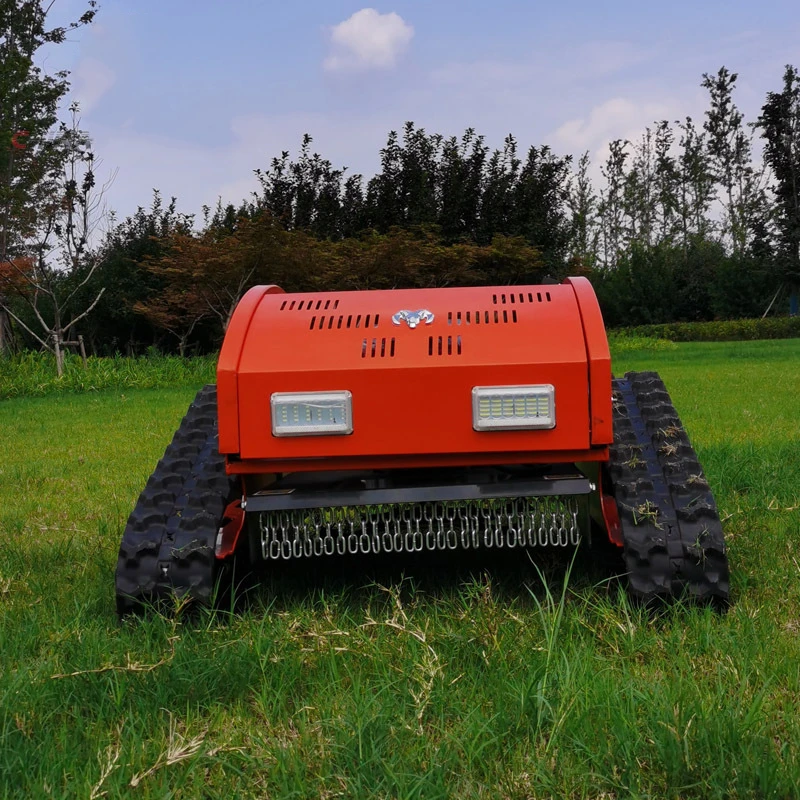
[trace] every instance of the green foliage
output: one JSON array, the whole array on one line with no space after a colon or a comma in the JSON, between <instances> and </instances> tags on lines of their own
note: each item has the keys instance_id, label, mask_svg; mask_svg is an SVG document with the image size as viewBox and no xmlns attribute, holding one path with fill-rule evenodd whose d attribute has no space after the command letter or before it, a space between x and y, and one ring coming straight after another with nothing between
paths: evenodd
<instances>
[{"instance_id":1,"label":"green foliage","mask_svg":"<svg viewBox=\"0 0 800 800\"><path fill-rule=\"evenodd\" d=\"M87 0L87 9L79 19L65 27L47 28L47 17L52 5L39 0L0 0L0 155L0 260L18 254L21 246L36 226L41 212L38 204L45 202L52 171L58 170L62 159L57 141L49 135L58 118L58 105L69 89L68 72L47 75L39 65L41 49L47 45L62 43L69 32L92 21L96 12L94 0Z\"/></svg>"},{"instance_id":2,"label":"green foliage","mask_svg":"<svg viewBox=\"0 0 800 800\"><path fill-rule=\"evenodd\" d=\"M165 334L148 323L145 317L134 312L134 307L140 300L163 289L163 283L146 268L146 261L160 257L164 252L163 240L174 233L188 233L192 226L193 218L179 212L174 198L168 203L163 202L159 192L154 192L150 208L139 207L135 213L118 224L111 230L102 245L101 265L81 292L77 301L84 303L105 286L105 292L96 308L83 324L81 330L87 343L96 354L109 356L119 351L132 353L157 343Z\"/></svg>"},{"instance_id":3,"label":"green foliage","mask_svg":"<svg viewBox=\"0 0 800 800\"><path fill-rule=\"evenodd\" d=\"M587 153L572 167L572 157L556 155L545 144L521 153L512 134L494 151L472 127L456 138L428 132L411 122L388 134L378 173L366 181L313 152L311 135L304 135L296 159L286 150L258 173L259 193L242 204L205 208L199 226L155 195L151 209L140 209L111 232L96 255L73 270L47 272L47 290L33 292L44 316L70 340L81 332L91 352L135 354L151 346L204 353L217 348L236 302L252 283L277 283L289 292L464 285L515 285L578 274L591 276L610 326L756 317L784 284L796 284L800 254L798 83L796 68L787 65L782 93L770 92L755 129L761 131L774 182L752 161L751 129L734 103L737 75L723 66L701 80L710 102L701 127L688 117L678 122L656 121L634 140L614 140L602 172L606 185L595 192ZM0 295L18 295L11 303L16 341L25 346L36 344L37 316L19 289L21 275L10 263L0 269ZM65 74L46 79L34 68L10 57L6 74L25 68L43 103L39 122L56 119L43 107L67 87ZM65 30L46 32L40 3L5 0L3 23L12 27L12 11L36 12L30 46L64 39ZM90 23L95 9L92 3L75 25ZM93 311L69 327L77 308ZM10 323L0 317L0 349ZM13 152L9 164L23 165L24 157Z\"/></svg>"},{"instance_id":4,"label":"green foliage","mask_svg":"<svg viewBox=\"0 0 800 800\"><path fill-rule=\"evenodd\" d=\"M484 247L468 241L446 243L436 227L392 228L384 234L372 229L341 240L320 239L301 229L287 230L268 212L259 212L248 218L241 218L224 233L211 227L201 232L174 230L156 241L160 255L146 259L146 270L154 276L157 288L133 308L153 324L177 337L181 354L198 323L205 321L212 347L218 346L234 308L246 289L258 283L276 284L288 292L337 291L537 282L545 275L540 252L521 237L496 236Z\"/></svg>"},{"instance_id":5,"label":"green foliage","mask_svg":"<svg viewBox=\"0 0 800 800\"><path fill-rule=\"evenodd\" d=\"M764 193L762 177L752 164L751 142L752 134L747 131L742 113L738 109L733 100L734 89L738 76L722 66L714 76L704 74L702 85L709 93L710 106L706 114L704 129L708 135L707 154L712 173L721 189L719 197L724 209L723 235L735 254L741 255L745 253L754 233L755 227L766 215L766 199Z\"/></svg>"},{"instance_id":6,"label":"green foliage","mask_svg":"<svg viewBox=\"0 0 800 800\"><path fill-rule=\"evenodd\" d=\"M800 457L796 412L797 341L678 345L672 350L627 352L614 357L615 372L647 368L661 371L696 446L723 513L732 566L733 606L726 616L679 606L652 616L629 605L593 552L577 561L533 553L541 573L515 550L511 558L470 563L449 557L434 564L380 569L374 565L313 575L310 570L274 570L243 610L169 619L156 615L118 625L113 606L113 572L124 521L198 386L16 399L0 402L5 451L0 470L0 638L0 794L4 797L143 797L562 798L639 797L678 798L793 797L800 782L800 721L793 707L800 691L796 522Z\"/></svg>"},{"instance_id":7,"label":"green foliage","mask_svg":"<svg viewBox=\"0 0 800 800\"><path fill-rule=\"evenodd\" d=\"M687 323L683 322L640 326L625 329L620 332L623 336L644 337L654 337L675 342L714 342L760 340L796 338L800 337L800 317L770 317L761 319L720 320L705 322Z\"/></svg>"},{"instance_id":8,"label":"green foliage","mask_svg":"<svg viewBox=\"0 0 800 800\"><path fill-rule=\"evenodd\" d=\"M11 320L23 304L33 309L37 334L28 325L28 332L47 347L52 333L62 333L56 290L65 281L59 270L80 281L88 235L85 223L93 204L87 202L94 186L93 161L86 137L73 125L57 124L59 107L69 88L68 71L47 74L42 67L42 48L65 41L69 32L92 22L96 13L96 0L87 0L85 12L66 26L48 27L47 18L53 4L35 0L0 0L0 357L12 346ZM46 298L54 314L46 323L42 311L35 306ZM58 269L49 263L58 260Z\"/></svg>"},{"instance_id":9,"label":"green foliage","mask_svg":"<svg viewBox=\"0 0 800 800\"><path fill-rule=\"evenodd\" d=\"M653 335L640 334L639 329L619 330L612 330L607 332L609 347L613 355L639 351L661 351L678 349L676 343L668 339Z\"/></svg>"},{"instance_id":10,"label":"green foliage","mask_svg":"<svg viewBox=\"0 0 800 800\"><path fill-rule=\"evenodd\" d=\"M692 237L687 247L662 243L649 247L634 245L622 254L615 269L599 268L590 273L607 325L617 327L678 321L710 320L716 317L755 316L762 314L779 285L779 277L755 256L728 255L719 242Z\"/></svg>"},{"instance_id":11,"label":"green foliage","mask_svg":"<svg viewBox=\"0 0 800 800\"><path fill-rule=\"evenodd\" d=\"M779 262L786 279L796 287L800 285L800 74L795 66L787 65L783 77L783 90L779 92L769 92L757 124L762 131L765 141L764 158L776 177L773 192L777 201L776 215L779 232Z\"/></svg>"},{"instance_id":12,"label":"green foliage","mask_svg":"<svg viewBox=\"0 0 800 800\"><path fill-rule=\"evenodd\" d=\"M311 152L312 137L305 135L296 162L286 152L272 161L268 170L256 170L262 189L250 213L264 209L289 230L304 230L321 239L354 238L371 229L382 235L398 229L417 230L437 230L444 246L465 242L489 246L494 236L520 237L539 251L546 266L555 273L563 271L570 234L570 221L567 215L571 157L558 157L546 146L530 148L524 161L518 156L516 140L509 135L503 151L495 151L491 156L482 136L469 128L460 139L429 133L407 121L401 135L392 130L381 153L381 170L362 187L361 175L344 180L344 169L334 169L330 162Z\"/></svg>"},{"instance_id":13,"label":"green foliage","mask_svg":"<svg viewBox=\"0 0 800 800\"><path fill-rule=\"evenodd\" d=\"M64 373L60 378L55 375L52 354L25 352L0 360L0 399L13 397L92 392L109 389L157 388L177 386L193 386L215 382L216 355L187 359L151 353L145 357L129 358L120 356L108 357L88 356L86 368L79 356L67 354L65 358Z\"/></svg>"}]
</instances>

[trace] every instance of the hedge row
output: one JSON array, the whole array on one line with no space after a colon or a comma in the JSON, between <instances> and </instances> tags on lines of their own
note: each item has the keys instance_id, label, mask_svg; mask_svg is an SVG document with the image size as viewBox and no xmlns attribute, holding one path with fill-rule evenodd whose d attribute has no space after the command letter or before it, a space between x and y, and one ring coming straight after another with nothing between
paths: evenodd
<instances>
[{"instance_id":1,"label":"hedge row","mask_svg":"<svg viewBox=\"0 0 800 800\"><path fill-rule=\"evenodd\" d=\"M703 341L730 341L772 339L782 339L800 337L800 317L775 317L762 319L723 320L703 322L681 322L638 326L621 329L627 335L667 339L674 342Z\"/></svg>"}]
</instances>

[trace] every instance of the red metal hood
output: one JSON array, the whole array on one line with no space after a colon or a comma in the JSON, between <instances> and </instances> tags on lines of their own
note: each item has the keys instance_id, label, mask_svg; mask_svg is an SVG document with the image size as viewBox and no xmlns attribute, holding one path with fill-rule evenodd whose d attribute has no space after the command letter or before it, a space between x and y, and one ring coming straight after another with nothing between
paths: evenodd
<instances>
[{"instance_id":1,"label":"red metal hood","mask_svg":"<svg viewBox=\"0 0 800 800\"><path fill-rule=\"evenodd\" d=\"M219 366L220 450L246 459L271 460L359 459L374 456L411 456L585 450L591 446L589 362L580 302L571 284L549 286L404 290L289 295L268 287L256 287L242 301L228 331ZM473 430L471 398L473 386L551 384L555 387L556 427L551 430L478 432ZM353 404L353 434L281 438L271 435L270 399L273 392L350 390ZM400 312L428 312L414 328Z\"/></svg>"}]
</instances>

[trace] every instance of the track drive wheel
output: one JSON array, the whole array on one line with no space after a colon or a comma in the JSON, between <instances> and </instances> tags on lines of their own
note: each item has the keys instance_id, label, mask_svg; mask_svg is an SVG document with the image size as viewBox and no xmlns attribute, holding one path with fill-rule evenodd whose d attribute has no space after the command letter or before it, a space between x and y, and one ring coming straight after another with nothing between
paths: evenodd
<instances>
[{"instance_id":1,"label":"track drive wheel","mask_svg":"<svg viewBox=\"0 0 800 800\"><path fill-rule=\"evenodd\" d=\"M225 458L218 453L216 386L208 385L199 392L141 494L128 520L122 539L116 572L117 609L120 616L172 598L188 598L201 603L210 603L214 593L218 562L215 556L216 539L227 505L242 493L238 480L225 474Z\"/></svg>"},{"instance_id":2,"label":"track drive wheel","mask_svg":"<svg viewBox=\"0 0 800 800\"><path fill-rule=\"evenodd\" d=\"M729 570L722 528L715 501L697 457L661 379L656 372L628 372L624 378L613 380L614 414L614 438L608 470L619 513L624 543L623 552L631 595L645 604L676 597L725 609L729 602Z\"/></svg>"}]
</instances>

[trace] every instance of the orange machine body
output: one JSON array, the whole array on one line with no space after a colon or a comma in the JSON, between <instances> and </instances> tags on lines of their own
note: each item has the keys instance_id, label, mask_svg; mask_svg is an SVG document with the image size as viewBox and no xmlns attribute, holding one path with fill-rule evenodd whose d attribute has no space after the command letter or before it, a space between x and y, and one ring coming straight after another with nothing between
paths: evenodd
<instances>
[{"instance_id":1,"label":"orange machine body","mask_svg":"<svg viewBox=\"0 0 800 800\"><path fill-rule=\"evenodd\" d=\"M373 469L515 463L546 463L606 460L612 437L611 371L609 351L599 307L591 285L584 278L572 278L559 285L286 294L276 287L254 286L241 301L228 328L218 367L219 445L231 473L278 473L322 470ZM555 397L555 427L547 430L474 431L471 393L475 386L516 386L552 384ZM313 392L348 390L352 396L352 434L276 438L272 432L270 400L274 392ZM434 319L411 328L406 321L392 321L399 311L429 310Z\"/></svg>"}]
</instances>

